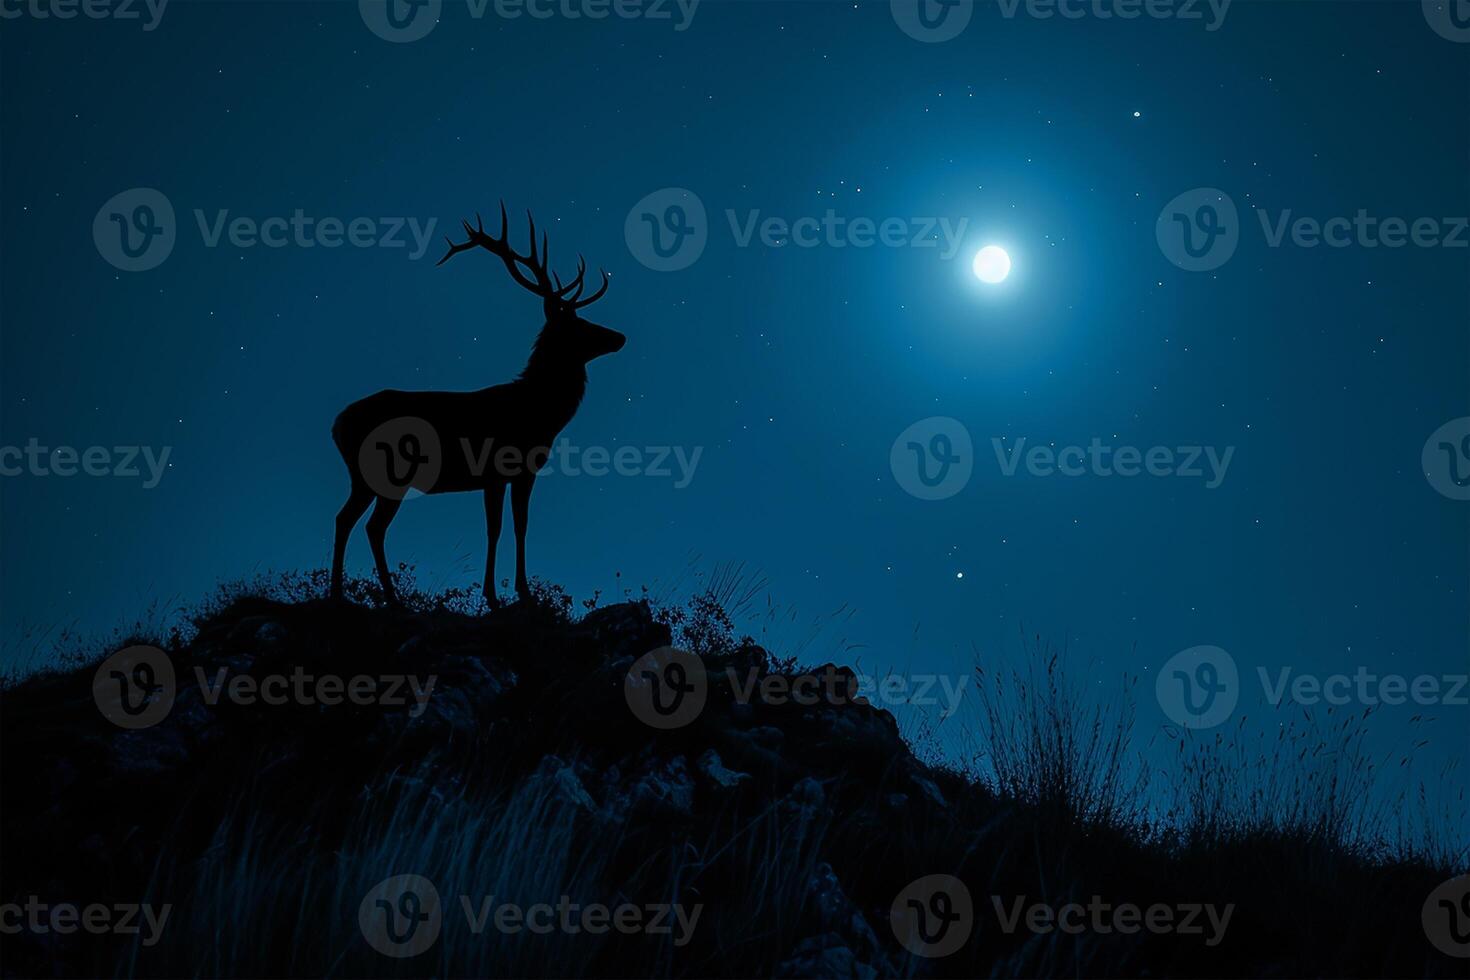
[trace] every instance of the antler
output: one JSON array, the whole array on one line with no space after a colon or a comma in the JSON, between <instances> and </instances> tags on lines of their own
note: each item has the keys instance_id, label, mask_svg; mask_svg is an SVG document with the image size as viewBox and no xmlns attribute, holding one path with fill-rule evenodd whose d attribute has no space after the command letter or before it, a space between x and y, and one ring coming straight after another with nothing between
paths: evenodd
<instances>
[{"instance_id":1,"label":"antler","mask_svg":"<svg viewBox=\"0 0 1470 980\"><path fill-rule=\"evenodd\" d=\"M508 218L505 205L500 201L501 229L498 238L485 231L481 217L477 212L475 227L467 221L461 221L467 238L465 242L457 244L447 237L448 250L436 265L442 265L455 255L473 248L483 248L500 258L513 278L523 287L547 301L562 304L573 309L579 309L599 300L609 287L609 277L605 271L601 271L603 282L597 291L586 299L582 299L586 268L585 260L579 255L578 273L565 287L556 273L548 273L549 247L546 235L543 231L538 255L536 229L533 217L527 212L530 248L529 255L521 255L508 245ZM529 278L522 267L530 273Z\"/></svg>"},{"instance_id":2,"label":"antler","mask_svg":"<svg viewBox=\"0 0 1470 980\"><path fill-rule=\"evenodd\" d=\"M585 299L581 299L584 286L586 267L585 259L579 253L578 260L578 272L568 289L575 285L575 291L567 300L574 309L579 309L595 302L603 296L607 290L611 279L605 270L598 269L603 281L593 294Z\"/></svg>"}]
</instances>

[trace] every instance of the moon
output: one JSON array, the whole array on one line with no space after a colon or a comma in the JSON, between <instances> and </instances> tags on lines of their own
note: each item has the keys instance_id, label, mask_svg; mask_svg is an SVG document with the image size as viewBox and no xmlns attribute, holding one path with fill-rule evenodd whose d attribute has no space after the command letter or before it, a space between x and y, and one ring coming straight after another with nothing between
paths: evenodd
<instances>
[{"instance_id":1,"label":"moon","mask_svg":"<svg viewBox=\"0 0 1470 980\"><path fill-rule=\"evenodd\" d=\"M1004 249L995 245L986 245L975 255L972 266L975 276L985 283L992 284L999 283L1006 279L1011 270L1011 259Z\"/></svg>"}]
</instances>

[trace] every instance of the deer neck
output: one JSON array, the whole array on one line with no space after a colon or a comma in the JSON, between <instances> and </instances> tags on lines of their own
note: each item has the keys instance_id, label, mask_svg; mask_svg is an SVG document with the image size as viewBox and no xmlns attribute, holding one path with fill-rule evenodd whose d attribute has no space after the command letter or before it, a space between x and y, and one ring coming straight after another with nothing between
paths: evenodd
<instances>
[{"instance_id":1,"label":"deer neck","mask_svg":"<svg viewBox=\"0 0 1470 980\"><path fill-rule=\"evenodd\" d=\"M523 389L532 393L537 402L543 405L558 429L572 418L585 394L588 379L584 363L570 362L540 348L534 351L517 380Z\"/></svg>"}]
</instances>

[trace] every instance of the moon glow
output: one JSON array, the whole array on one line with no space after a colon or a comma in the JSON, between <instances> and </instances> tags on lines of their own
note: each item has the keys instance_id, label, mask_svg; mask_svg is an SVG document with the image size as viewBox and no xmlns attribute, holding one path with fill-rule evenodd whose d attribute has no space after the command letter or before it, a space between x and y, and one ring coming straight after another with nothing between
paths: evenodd
<instances>
[{"instance_id":1,"label":"moon glow","mask_svg":"<svg viewBox=\"0 0 1470 980\"><path fill-rule=\"evenodd\" d=\"M1011 259L1005 250L995 245L987 245L976 254L972 266L974 274L983 282L991 284L999 283L1006 279L1011 270Z\"/></svg>"}]
</instances>

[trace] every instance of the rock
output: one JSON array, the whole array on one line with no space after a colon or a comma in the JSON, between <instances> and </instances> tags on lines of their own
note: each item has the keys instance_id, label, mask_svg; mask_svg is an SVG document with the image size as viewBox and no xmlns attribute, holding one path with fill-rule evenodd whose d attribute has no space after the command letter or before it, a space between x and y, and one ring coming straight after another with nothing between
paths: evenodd
<instances>
[{"instance_id":1,"label":"rock","mask_svg":"<svg viewBox=\"0 0 1470 980\"><path fill-rule=\"evenodd\" d=\"M910 774L910 779L932 802L941 807L947 807L948 804L943 794L935 783L927 777L916 771Z\"/></svg>"},{"instance_id":2,"label":"rock","mask_svg":"<svg viewBox=\"0 0 1470 980\"><path fill-rule=\"evenodd\" d=\"M871 980L879 975L874 968L860 961L854 952L844 944L840 936L833 932L808 937L797 944L790 955L776 968L775 976L796 978L819 977L840 980Z\"/></svg>"},{"instance_id":3,"label":"rock","mask_svg":"<svg viewBox=\"0 0 1470 980\"><path fill-rule=\"evenodd\" d=\"M756 644L747 642L738 648L729 655L727 666L735 672L736 676L743 680L750 674L762 674L770 667L771 659L766 649Z\"/></svg>"},{"instance_id":4,"label":"rock","mask_svg":"<svg viewBox=\"0 0 1470 980\"><path fill-rule=\"evenodd\" d=\"M717 786L723 789L730 789L736 787L741 782L751 778L749 773L732 771L724 766L716 750L712 748L705 751L698 761L697 765L700 772L706 776Z\"/></svg>"},{"instance_id":5,"label":"rock","mask_svg":"<svg viewBox=\"0 0 1470 980\"><path fill-rule=\"evenodd\" d=\"M808 901L823 930L842 936L846 946L856 951L866 963L884 962L883 949L867 920L848 896L831 865L826 862L820 862L808 884Z\"/></svg>"},{"instance_id":6,"label":"rock","mask_svg":"<svg viewBox=\"0 0 1470 980\"><path fill-rule=\"evenodd\" d=\"M753 730L744 730L731 728L721 733L718 743L726 759L738 770L767 777L779 777L786 768L784 760L779 752L762 744L750 737ZM779 734L778 730L768 729Z\"/></svg>"},{"instance_id":7,"label":"rock","mask_svg":"<svg viewBox=\"0 0 1470 980\"><path fill-rule=\"evenodd\" d=\"M385 721L396 718L407 719L407 724L425 733L432 732L438 739L453 733L471 734L483 718L493 716L501 698L516 686L518 678L515 672L497 661L487 662L479 657L460 655L442 658L434 670L413 671L422 688L427 689L429 678L434 677L434 685L420 707L414 689L405 683L398 694L405 701L402 709L384 714ZM404 723L400 720L389 723L396 732Z\"/></svg>"},{"instance_id":8,"label":"rock","mask_svg":"<svg viewBox=\"0 0 1470 980\"><path fill-rule=\"evenodd\" d=\"M821 782L813 777L804 777L796 783L788 795L788 799L802 805L819 807L825 805L826 794Z\"/></svg>"},{"instance_id":9,"label":"rock","mask_svg":"<svg viewBox=\"0 0 1470 980\"><path fill-rule=\"evenodd\" d=\"M652 650L671 645L672 640L668 626L654 621L652 612L646 603L641 601L614 604L589 611L578 624L579 629L590 633L605 657L639 656Z\"/></svg>"},{"instance_id":10,"label":"rock","mask_svg":"<svg viewBox=\"0 0 1470 980\"><path fill-rule=\"evenodd\" d=\"M814 907L819 921L824 929L834 930L844 925L851 913L851 906L830 864L820 861L808 886L808 899Z\"/></svg>"},{"instance_id":11,"label":"rock","mask_svg":"<svg viewBox=\"0 0 1470 980\"><path fill-rule=\"evenodd\" d=\"M575 768L555 756L548 756L530 780L531 784L545 786L552 797L587 811L596 812L599 806L585 787Z\"/></svg>"},{"instance_id":12,"label":"rock","mask_svg":"<svg viewBox=\"0 0 1470 980\"><path fill-rule=\"evenodd\" d=\"M653 813L672 811L672 815L687 816L692 812L694 797L694 787L685 757L675 756L657 768L651 769L643 775L631 793L632 807Z\"/></svg>"},{"instance_id":13,"label":"rock","mask_svg":"<svg viewBox=\"0 0 1470 980\"><path fill-rule=\"evenodd\" d=\"M761 726L750 729L743 733L744 737L755 743L764 747L774 749L779 747L786 737L781 729L771 726Z\"/></svg>"}]
</instances>

